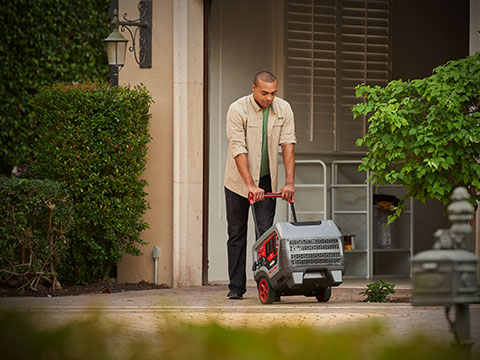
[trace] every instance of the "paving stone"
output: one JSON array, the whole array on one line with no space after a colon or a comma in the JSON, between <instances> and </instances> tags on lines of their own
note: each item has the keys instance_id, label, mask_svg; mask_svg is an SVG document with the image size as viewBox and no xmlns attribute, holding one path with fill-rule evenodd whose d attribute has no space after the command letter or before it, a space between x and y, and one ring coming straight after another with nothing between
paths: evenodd
<instances>
[{"instance_id":1,"label":"paving stone","mask_svg":"<svg viewBox=\"0 0 480 360\"><path fill-rule=\"evenodd\" d=\"M349 327L373 320L382 322L387 330L385 337L406 337L414 333L422 333L444 341L453 342L453 336L450 332L444 309L440 307L414 307L409 303L364 303L358 295L359 287L342 285L340 289L334 289L331 300L326 303L318 303L315 299L302 296L283 297L281 302L263 306L258 300L255 287L249 286L243 300L226 300L227 286L211 286L174 289L166 289L103 294L45 298L22 297L12 298L0 298L0 310L14 309L31 313L41 326L50 327L58 326L71 320L85 318L101 312L105 323L118 323L136 336L152 335L160 329L182 322L188 322L199 324L215 321L224 326L265 328L271 326L312 326L325 329L343 327ZM470 306L471 324L471 336L475 343L475 349L480 352L480 304L474 304ZM406 286L400 291L405 296L411 295L411 290Z\"/></svg>"}]
</instances>

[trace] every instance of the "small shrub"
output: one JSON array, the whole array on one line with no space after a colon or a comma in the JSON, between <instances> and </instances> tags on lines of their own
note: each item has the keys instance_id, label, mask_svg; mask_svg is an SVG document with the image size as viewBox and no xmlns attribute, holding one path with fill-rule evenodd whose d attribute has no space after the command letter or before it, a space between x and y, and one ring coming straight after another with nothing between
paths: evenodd
<instances>
[{"instance_id":1,"label":"small shrub","mask_svg":"<svg viewBox=\"0 0 480 360\"><path fill-rule=\"evenodd\" d=\"M387 296L395 293L394 286L395 288L395 284L389 284L382 280L377 281L367 285L367 289L359 294L366 296L363 302L387 302Z\"/></svg>"},{"instance_id":2,"label":"small shrub","mask_svg":"<svg viewBox=\"0 0 480 360\"><path fill-rule=\"evenodd\" d=\"M48 280L53 286L54 290L60 286L57 277L56 266L64 258L68 244L65 234L72 222L72 212L71 203L66 192L58 183L46 180L32 180L0 177L0 281L15 280L22 287L28 286L35 290L40 280Z\"/></svg>"},{"instance_id":3,"label":"small shrub","mask_svg":"<svg viewBox=\"0 0 480 360\"><path fill-rule=\"evenodd\" d=\"M103 280L108 274L110 269L120 261L123 253L138 255L142 252L134 245L143 243L139 234L149 226L142 218L148 207L144 190L147 181L140 178L145 168L147 147L150 137L148 132L151 98L145 88L111 87L105 84L90 84L75 85L60 84L41 90L34 100L35 119L38 138L34 145L34 160L30 164L27 176L56 180L64 183L72 198L74 209L74 220L67 257L59 269L61 280L70 283L87 283Z\"/></svg>"}]
</instances>

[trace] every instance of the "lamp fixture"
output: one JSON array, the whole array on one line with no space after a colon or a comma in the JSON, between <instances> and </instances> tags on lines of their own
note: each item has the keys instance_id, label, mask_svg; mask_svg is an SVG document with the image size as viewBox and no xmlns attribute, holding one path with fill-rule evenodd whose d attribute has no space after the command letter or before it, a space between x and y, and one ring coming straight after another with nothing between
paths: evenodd
<instances>
[{"instance_id":1,"label":"lamp fixture","mask_svg":"<svg viewBox=\"0 0 480 360\"><path fill-rule=\"evenodd\" d=\"M126 46L128 41L118 30L118 12L116 8L113 12L113 16L112 23L113 30L107 38L103 40L106 45L108 61L109 65L119 68L123 67L125 62Z\"/></svg>"},{"instance_id":2,"label":"lamp fixture","mask_svg":"<svg viewBox=\"0 0 480 360\"><path fill-rule=\"evenodd\" d=\"M128 41L118 30L119 26L122 33L127 30L130 35L132 45L128 47L129 51L134 53L135 61L139 64L140 68L152 68L152 0L142 0L138 2L139 18L135 20L128 19L127 14L123 14L123 21L119 21L118 16L118 9L114 9L111 24L113 29L111 33L107 38L103 40L106 44L109 65L113 66L116 73L124 66L125 62L126 46ZM136 41L138 31L139 35L138 44ZM130 27L136 27L133 32Z\"/></svg>"}]
</instances>

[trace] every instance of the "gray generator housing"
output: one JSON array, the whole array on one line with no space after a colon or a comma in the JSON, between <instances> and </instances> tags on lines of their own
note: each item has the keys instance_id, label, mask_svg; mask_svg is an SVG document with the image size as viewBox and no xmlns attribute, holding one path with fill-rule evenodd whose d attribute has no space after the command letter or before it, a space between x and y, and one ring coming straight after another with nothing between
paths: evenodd
<instances>
[{"instance_id":1,"label":"gray generator housing","mask_svg":"<svg viewBox=\"0 0 480 360\"><path fill-rule=\"evenodd\" d=\"M272 288L280 295L297 295L314 296L318 290L340 285L343 281L344 267L344 257L342 235L332 220L315 222L280 222L275 224L256 241L253 247L253 264L254 278L258 283L263 277L267 278Z\"/></svg>"}]
</instances>

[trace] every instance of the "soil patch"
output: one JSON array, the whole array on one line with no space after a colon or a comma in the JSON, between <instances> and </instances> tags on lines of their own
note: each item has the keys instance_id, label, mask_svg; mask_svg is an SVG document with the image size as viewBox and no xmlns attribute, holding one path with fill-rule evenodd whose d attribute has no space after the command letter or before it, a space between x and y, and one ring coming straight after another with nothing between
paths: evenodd
<instances>
[{"instance_id":1,"label":"soil patch","mask_svg":"<svg viewBox=\"0 0 480 360\"><path fill-rule=\"evenodd\" d=\"M115 293L126 291L153 290L154 289L163 289L170 288L165 284L157 285L149 282L129 283L100 282L84 285L68 285L62 286L62 289L57 289L54 293L52 288L39 284L36 291L31 289L20 289L6 285L0 285L0 296L5 297L31 296L35 297L62 296L70 296L88 294Z\"/></svg>"}]
</instances>

